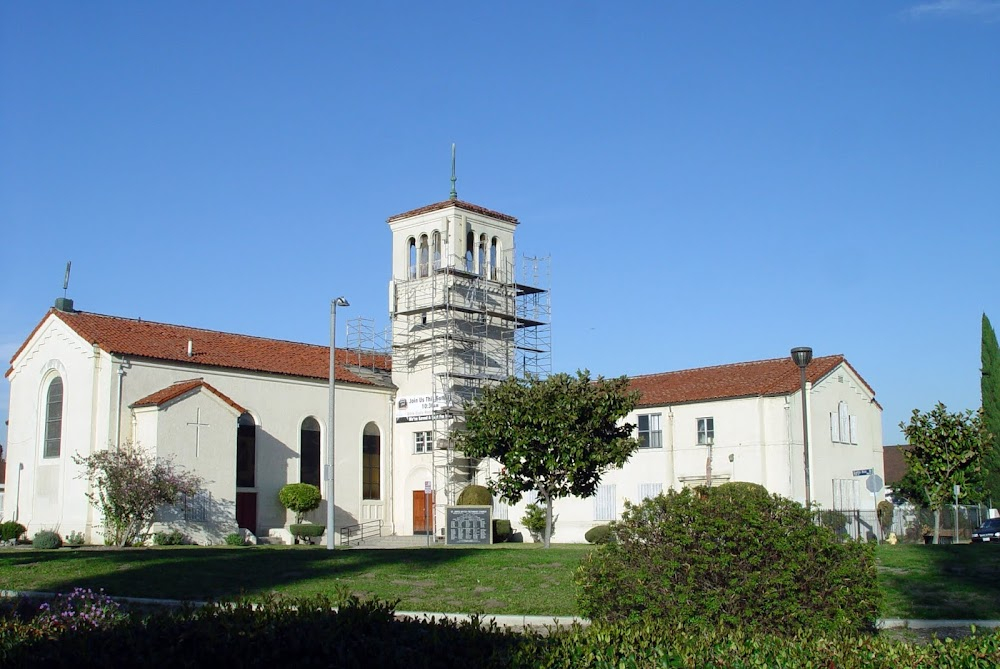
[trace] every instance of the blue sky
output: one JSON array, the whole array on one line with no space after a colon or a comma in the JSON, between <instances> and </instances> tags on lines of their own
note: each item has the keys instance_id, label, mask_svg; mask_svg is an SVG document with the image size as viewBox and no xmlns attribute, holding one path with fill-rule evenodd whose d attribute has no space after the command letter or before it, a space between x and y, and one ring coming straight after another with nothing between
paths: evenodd
<instances>
[{"instance_id":1,"label":"blue sky","mask_svg":"<svg viewBox=\"0 0 1000 669\"><path fill-rule=\"evenodd\" d=\"M786 356L791 346L810 345L818 355L843 353L875 389L884 411L884 441L899 442L898 422L940 400L953 409L978 407L980 320L984 311L1000 326L1000 168L1000 2L989 0L793 2L215 3L48 2L0 4L0 221L4 252L0 275L0 354L8 360L62 290L64 263L73 262L69 295L82 310L300 341L327 343L329 299L342 293L351 301L350 314L386 322L390 240L386 217L448 197L451 142L458 143L459 198L519 217L518 253L551 257L553 369L586 368L609 377ZM6 419L9 384L0 384L0 418Z\"/></svg>"}]
</instances>

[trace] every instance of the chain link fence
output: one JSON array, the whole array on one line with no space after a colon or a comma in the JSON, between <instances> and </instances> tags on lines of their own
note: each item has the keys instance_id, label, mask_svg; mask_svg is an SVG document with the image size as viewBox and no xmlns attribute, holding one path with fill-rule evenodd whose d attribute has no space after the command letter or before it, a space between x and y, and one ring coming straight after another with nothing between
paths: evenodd
<instances>
[{"instance_id":1,"label":"chain link fence","mask_svg":"<svg viewBox=\"0 0 1000 669\"><path fill-rule=\"evenodd\" d=\"M816 512L815 519L818 524L828 527L846 540L885 541L893 534L897 542L915 544L932 542L934 530L934 510L906 505L893 508L892 520L888 527L883 527L879 520L877 512L873 510L822 510ZM946 505L941 510L939 543L967 543L971 541L971 533L990 517L986 506L968 505Z\"/></svg>"}]
</instances>

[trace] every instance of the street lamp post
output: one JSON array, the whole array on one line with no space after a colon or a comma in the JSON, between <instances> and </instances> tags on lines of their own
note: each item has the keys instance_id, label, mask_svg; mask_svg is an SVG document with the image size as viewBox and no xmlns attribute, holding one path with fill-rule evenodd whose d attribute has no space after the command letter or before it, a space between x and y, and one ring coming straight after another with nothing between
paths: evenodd
<instances>
[{"instance_id":1,"label":"street lamp post","mask_svg":"<svg viewBox=\"0 0 1000 669\"><path fill-rule=\"evenodd\" d=\"M794 363L799 367L802 404L802 412L804 452L805 496L806 508L811 510L811 493L810 476L807 401L806 392L806 368L812 359L812 349L808 347L797 347L791 349L791 357Z\"/></svg>"},{"instance_id":2,"label":"street lamp post","mask_svg":"<svg viewBox=\"0 0 1000 669\"><path fill-rule=\"evenodd\" d=\"M335 388L335 371L336 311L338 306L343 307L349 306L349 302L342 296L331 301L330 316L330 350L329 381L328 416L327 437L327 463L325 472L327 481L327 550L334 550L335 513L334 492L334 448Z\"/></svg>"}]
</instances>

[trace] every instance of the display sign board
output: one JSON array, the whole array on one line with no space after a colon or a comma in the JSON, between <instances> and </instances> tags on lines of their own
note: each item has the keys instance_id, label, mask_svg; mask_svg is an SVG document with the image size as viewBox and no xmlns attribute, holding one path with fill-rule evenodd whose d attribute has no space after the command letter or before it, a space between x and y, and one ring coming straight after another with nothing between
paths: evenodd
<instances>
[{"instance_id":1,"label":"display sign board","mask_svg":"<svg viewBox=\"0 0 1000 669\"><path fill-rule=\"evenodd\" d=\"M492 544L491 506L469 506L448 506L446 512L446 543L450 545L461 545Z\"/></svg>"},{"instance_id":2,"label":"display sign board","mask_svg":"<svg viewBox=\"0 0 1000 669\"><path fill-rule=\"evenodd\" d=\"M853 470L853 475L857 477L858 476L864 476L871 475L874 471L870 468L866 469Z\"/></svg>"},{"instance_id":3,"label":"display sign board","mask_svg":"<svg viewBox=\"0 0 1000 669\"><path fill-rule=\"evenodd\" d=\"M442 395L435 396L429 395L406 396L397 398L396 423L427 421L432 420L435 407L442 408L445 403Z\"/></svg>"}]
</instances>

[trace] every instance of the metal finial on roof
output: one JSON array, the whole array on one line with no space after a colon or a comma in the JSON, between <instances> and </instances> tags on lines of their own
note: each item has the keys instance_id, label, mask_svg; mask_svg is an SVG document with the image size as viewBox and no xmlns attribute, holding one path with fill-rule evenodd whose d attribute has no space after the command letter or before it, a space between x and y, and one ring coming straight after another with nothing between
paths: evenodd
<instances>
[{"instance_id":1,"label":"metal finial on roof","mask_svg":"<svg viewBox=\"0 0 1000 669\"><path fill-rule=\"evenodd\" d=\"M450 200L457 200L456 180L457 182L456 173L456 153L455 142L452 145L452 162L451 185Z\"/></svg>"}]
</instances>

